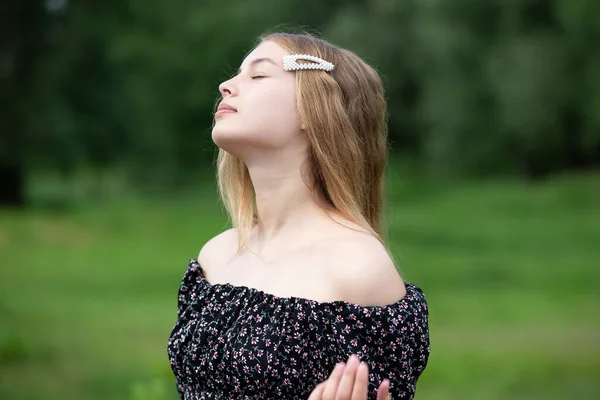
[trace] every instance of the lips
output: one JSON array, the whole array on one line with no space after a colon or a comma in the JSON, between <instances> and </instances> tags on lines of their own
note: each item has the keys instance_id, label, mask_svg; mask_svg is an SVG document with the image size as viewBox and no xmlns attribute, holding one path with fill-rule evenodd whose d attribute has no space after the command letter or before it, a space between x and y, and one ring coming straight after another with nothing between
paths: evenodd
<instances>
[{"instance_id":1,"label":"lips","mask_svg":"<svg viewBox=\"0 0 600 400\"><path fill-rule=\"evenodd\" d=\"M224 114L233 113L237 112L237 109L225 103L221 103L218 107L217 112L215 113L215 117L216 116Z\"/></svg>"}]
</instances>

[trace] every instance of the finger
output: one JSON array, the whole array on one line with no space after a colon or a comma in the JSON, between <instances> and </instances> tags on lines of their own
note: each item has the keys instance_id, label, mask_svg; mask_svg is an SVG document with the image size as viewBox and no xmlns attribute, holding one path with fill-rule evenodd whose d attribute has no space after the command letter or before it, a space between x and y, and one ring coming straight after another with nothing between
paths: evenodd
<instances>
[{"instance_id":1,"label":"finger","mask_svg":"<svg viewBox=\"0 0 600 400\"><path fill-rule=\"evenodd\" d=\"M368 373L369 369L367 364L365 362L361 362L357 368L356 376L355 381L354 388L352 394L351 400L365 400L368 396Z\"/></svg>"},{"instance_id":2,"label":"finger","mask_svg":"<svg viewBox=\"0 0 600 400\"><path fill-rule=\"evenodd\" d=\"M345 369L345 363L341 362L336 365L327 381L327 384L322 396L322 400L334 400L335 398L340 379L344 369Z\"/></svg>"},{"instance_id":3,"label":"finger","mask_svg":"<svg viewBox=\"0 0 600 400\"><path fill-rule=\"evenodd\" d=\"M378 391L377 400L390 400L391 396L389 392L390 382L388 379L384 379L380 386Z\"/></svg>"},{"instance_id":4,"label":"finger","mask_svg":"<svg viewBox=\"0 0 600 400\"><path fill-rule=\"evenodd\" d=\"M359 358L355 355L351 355L349 358L340 380L336 394L336 399L345 400L350 398L352 394L355 381L356 373L358 367L360 363Z\"/></svg>"},{"instance_id":5,"label":"finger","mask_svg":"<svg viewBox=\"0 0 600 400\"><path fill-rule=\"evenodd\" d=\"M323 393L327 383L327 381L323 381L315 387L308 399L309 400L321 400Z\"/></svg>"}]
</instances>

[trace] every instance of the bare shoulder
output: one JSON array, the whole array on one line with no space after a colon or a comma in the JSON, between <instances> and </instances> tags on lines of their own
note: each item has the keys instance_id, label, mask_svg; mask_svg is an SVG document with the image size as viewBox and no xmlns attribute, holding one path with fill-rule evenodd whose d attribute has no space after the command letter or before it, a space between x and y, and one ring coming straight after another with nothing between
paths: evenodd
<instances>
[{"instance_id":1,"label":"bare shoulder","mask_svg":"<svg viewBox=\"0 0 600 400\"><path fill-rule=\"evenodd\" d=\"M369 233L356 233L331 243L327 253L327 263L330 267L331 275L340 296L346 301L366 306L385 306L399 301L406 293L406 289L394 263L383 244Z\"/></svg>"},{"instance_id":2,"label":"bare shoulder","mask_svg":"<svg viewBox=\"0 0 600 400\"><path fill-rule=\"evenodd\" d=\"M205 269L210 269L211 265L219 264L225 257L229 257L234 254L237 248L237 240L238 238L237 229L231 228L218 234L206 242L201 249L198 256L198 263Z\"/></svg>"}]
</instances>

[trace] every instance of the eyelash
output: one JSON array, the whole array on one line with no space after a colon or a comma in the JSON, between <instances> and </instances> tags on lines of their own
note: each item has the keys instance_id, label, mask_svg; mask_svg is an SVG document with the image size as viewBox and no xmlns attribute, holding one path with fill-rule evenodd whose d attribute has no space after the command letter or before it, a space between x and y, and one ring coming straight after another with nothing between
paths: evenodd
<instances>
[{"instance_id":1,"label":"eyelash","mask_svg":"<svg viewBox=\"0 0 600 400\"><path fill-rule=\"evenodd\" d=\"M251 79L254 79L265 78L265 76L261 76L259 75L257 76L252 76Z\"/></svg>"}]
</instances>

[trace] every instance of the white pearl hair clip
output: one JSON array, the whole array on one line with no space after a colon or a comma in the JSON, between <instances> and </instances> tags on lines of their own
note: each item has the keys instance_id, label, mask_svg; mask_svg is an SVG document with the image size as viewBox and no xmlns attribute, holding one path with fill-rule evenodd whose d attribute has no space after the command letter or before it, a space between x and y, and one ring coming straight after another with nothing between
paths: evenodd
<instances>
[{"instance_id":1,"label":"white pearl hair clip","mask_svg":"<svg viewBox=\"0 0 600 400\"><path fill-rule=\"evenodd\" d=\"M304 54L297 54L293 55L287 55L283 56L283 66L284 70L288 71L307 70L313 70L318 69L323 70L328 72L334 70L334 65L318 57L313 56ZM311 61L314 63L307 63L299 64L297 61L299 60Z\"/></svg>"}]
</instances>

